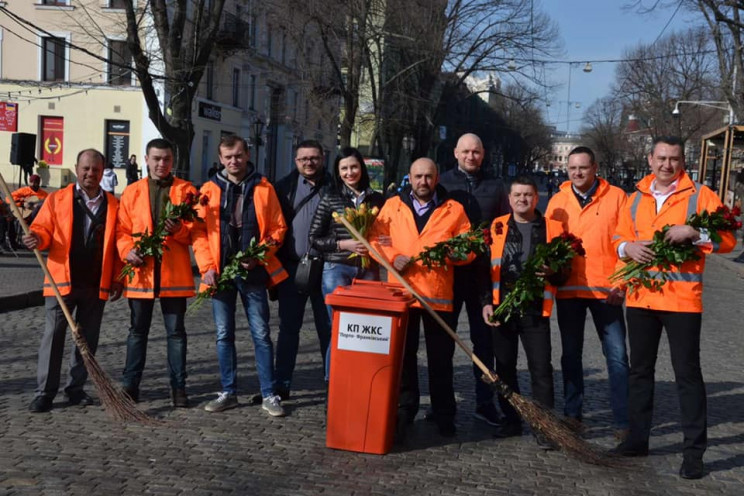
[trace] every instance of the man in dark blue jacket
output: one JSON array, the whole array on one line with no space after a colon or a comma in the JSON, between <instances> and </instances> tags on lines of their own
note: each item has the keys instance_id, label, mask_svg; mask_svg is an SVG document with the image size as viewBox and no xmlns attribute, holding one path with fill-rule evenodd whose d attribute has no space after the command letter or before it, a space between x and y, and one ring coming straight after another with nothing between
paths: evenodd
<instances>
[{"instance_id":1,"label":"man in dark blue jacket","mask_svg":"<svg viewBox=\"0 0 744 496\"><path fill-rule=\"evenodd\" d=\"M300 258L310 250L308 235L312 218L321 198L325 195L331 180L324 168L324 155L322 145L315 140L305 140L298 145L295 155L296 169L276 183L276 190L288 228L283 244L278 253L279 259L290 277L277 286L279 309L279 328L276 351L276 391L283 401L289 398L292 378L299 346L299 333L302 325L306 301L310 297L316 329L318 335L321 355L325 365L326 352L330 342L331 324L322 294L320 278L309 291L300 294L294 282Z\"/></svg>"},{"instance_id":2,"label":"man in dark blue jacket","mask_svg":"<svg viewBox=\"0 0 744 496\"><path fill-rule=\"evenodd\" d=\"M470 133L462 135L459 139L454 152L458 166L440 175L440 183L448 192L451 198L462 204L473 227L486 223L490 225L494 218L509 213L510 208L503 184L499 179L486 176L481 167L484 156L484 150L481 139L476 135ZM480 267L488 266L488 259L479 259L469 265L455 267L454 298L453 314L457 316L465 304L470 328L470 335L475 355L493 371L494 364L491 331L483 321L477 288L473 282ZM494 426L499 425L500 415L493 402L493 390L480 380L482 373L474 364L473 369L475 380L476 402L475 417Z\"/></svg>"}]
</instances>

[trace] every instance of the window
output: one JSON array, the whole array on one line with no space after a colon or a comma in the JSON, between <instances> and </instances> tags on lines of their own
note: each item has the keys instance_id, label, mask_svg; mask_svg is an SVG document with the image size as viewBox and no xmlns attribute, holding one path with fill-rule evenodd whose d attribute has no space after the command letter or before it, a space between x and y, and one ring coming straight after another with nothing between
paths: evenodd
<instances>
[{"instance_id":1,"label":"window","mask_svg":"<svg viewBox=\"0 0 744 496\"><path fill-rule=\"evenodd\" d=\"M240 107L240 69L235 68L237 69L233 69L232 82L232 105L236 107Z\"/></svg>"},{"instance_id":2,"label":"window","mask_svg":"<svg viewBox=\"0 0 744 496\"><path fill-rule=\"evenodd\" d=\"M256 98L256 76L251 74L250 79L250 94L249 107L251 110L255 110Z\"/></svg>"},{"instance_id":3,"label":"window","mask_svg":"<svg viewBox=\"0 0 744 496\"><path fill-rule=\"evenodd\" d=\"M272 56L273 33L273 30L271 25L269 25L267 29L267 56L270 57Z\"/></svg>"},{"instance_id":4,"label":"window","mask_svg":"<svg viewBox=\"0 0 744 496\"><path fill-rule=\"evenodd\" d=\"M132 57L126 41L116 40L108 40L108 84L115 85L128 86L132 84L132 70L131 65L132 61Z\"/></svg>"},{"instance_id":5,"label":"window","mask_svg":"<svg viewBox=\"0 0 744 496\"><path fill-rule=\"evenodd\" d=\"M206 98L212 100L214 99L214 64L211 62L209 62L206 69Z\"/></svg>"},{"instance_id":6,"label":"window","mask_svg":"<svg viewBox=\"0 0 744 496\"><path fill-rule=\"evenodd\" d=\"M282 33L281 46L281 60L282 64L286 64L287 46L287 37L286 33Z\"/></svg>"},{"instance_id":7,"label":"window","mask_svg":"<svg viewBox=\"0 0 744 496\"><path fill-rule=\"evenodd\" d=\"M65 39L53 37L47 37L42 39L42 81L61 81L65 80L65 62L66 44Z\"/></svg>"},{"instance_id":8,"label":"window","mask_svg":"<svg viewBox=\"0 0 744 496\"><path fill-rule=\"evenodd\" d=\"M114 9L125 9L126 0L109 0L108 5L109 8Z\"/></svg>"},{"instance_id":9,"label":"window","mask_svg":"<svg viewBox=\"0 0 744 496\"><path fill-rule=\"evenodd\" d=\"M39 3L42 5L55 6L68 6L69 4L69 0L43 0Z\"/></svg>"}]
</instances>

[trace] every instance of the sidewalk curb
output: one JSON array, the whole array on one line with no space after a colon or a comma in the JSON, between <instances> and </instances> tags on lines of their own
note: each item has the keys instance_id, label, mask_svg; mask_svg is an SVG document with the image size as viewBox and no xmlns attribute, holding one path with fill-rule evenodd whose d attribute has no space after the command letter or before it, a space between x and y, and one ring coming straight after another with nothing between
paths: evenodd
<instances>
[{"instance_id":1,"label":"sidewalk curb","mask_svg":"<svg viewBox=\"0 0 744 496\"><path fill-rule=\"evenodd\" d=\"M44 298L42 295L42 290L29 291L30 292L0 297L0 314L11 311L20 310L31 307L44 305Z\"/></svg>"}]
</instances>

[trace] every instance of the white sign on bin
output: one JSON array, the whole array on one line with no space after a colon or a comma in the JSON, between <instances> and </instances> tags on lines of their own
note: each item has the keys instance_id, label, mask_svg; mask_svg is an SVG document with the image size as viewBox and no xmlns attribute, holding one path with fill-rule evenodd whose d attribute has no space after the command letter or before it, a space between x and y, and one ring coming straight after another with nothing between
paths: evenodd
<instances>
[{"instance_id":1,"label":"white sign on bin","mask_svg":"<svg viewBox=\"0 0 744 496\"><path fill-rule=\"evenodd\" d=\"M339 312L339 326L338 349L342 350L355 351L388 355L390 350L390 345L392 329L392 316L380 316L347 312Z\"/></svg>"}]
</instances>

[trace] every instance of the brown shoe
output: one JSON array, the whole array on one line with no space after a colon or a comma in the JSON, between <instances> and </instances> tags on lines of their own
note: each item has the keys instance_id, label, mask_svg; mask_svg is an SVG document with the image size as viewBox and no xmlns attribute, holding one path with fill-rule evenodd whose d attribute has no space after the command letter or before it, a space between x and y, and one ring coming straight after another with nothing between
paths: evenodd
<instances>
[{"instance_id":1,"label":"brown shoe","mask_svg":"<svg viewBox=\"0 0 744 496\"><path fill-rule=\"evenodd\" d=\"M185 389L172 389L172 400L174 408L189 408L189 401L185 391Z\"/></svg>"}]
</instances>

